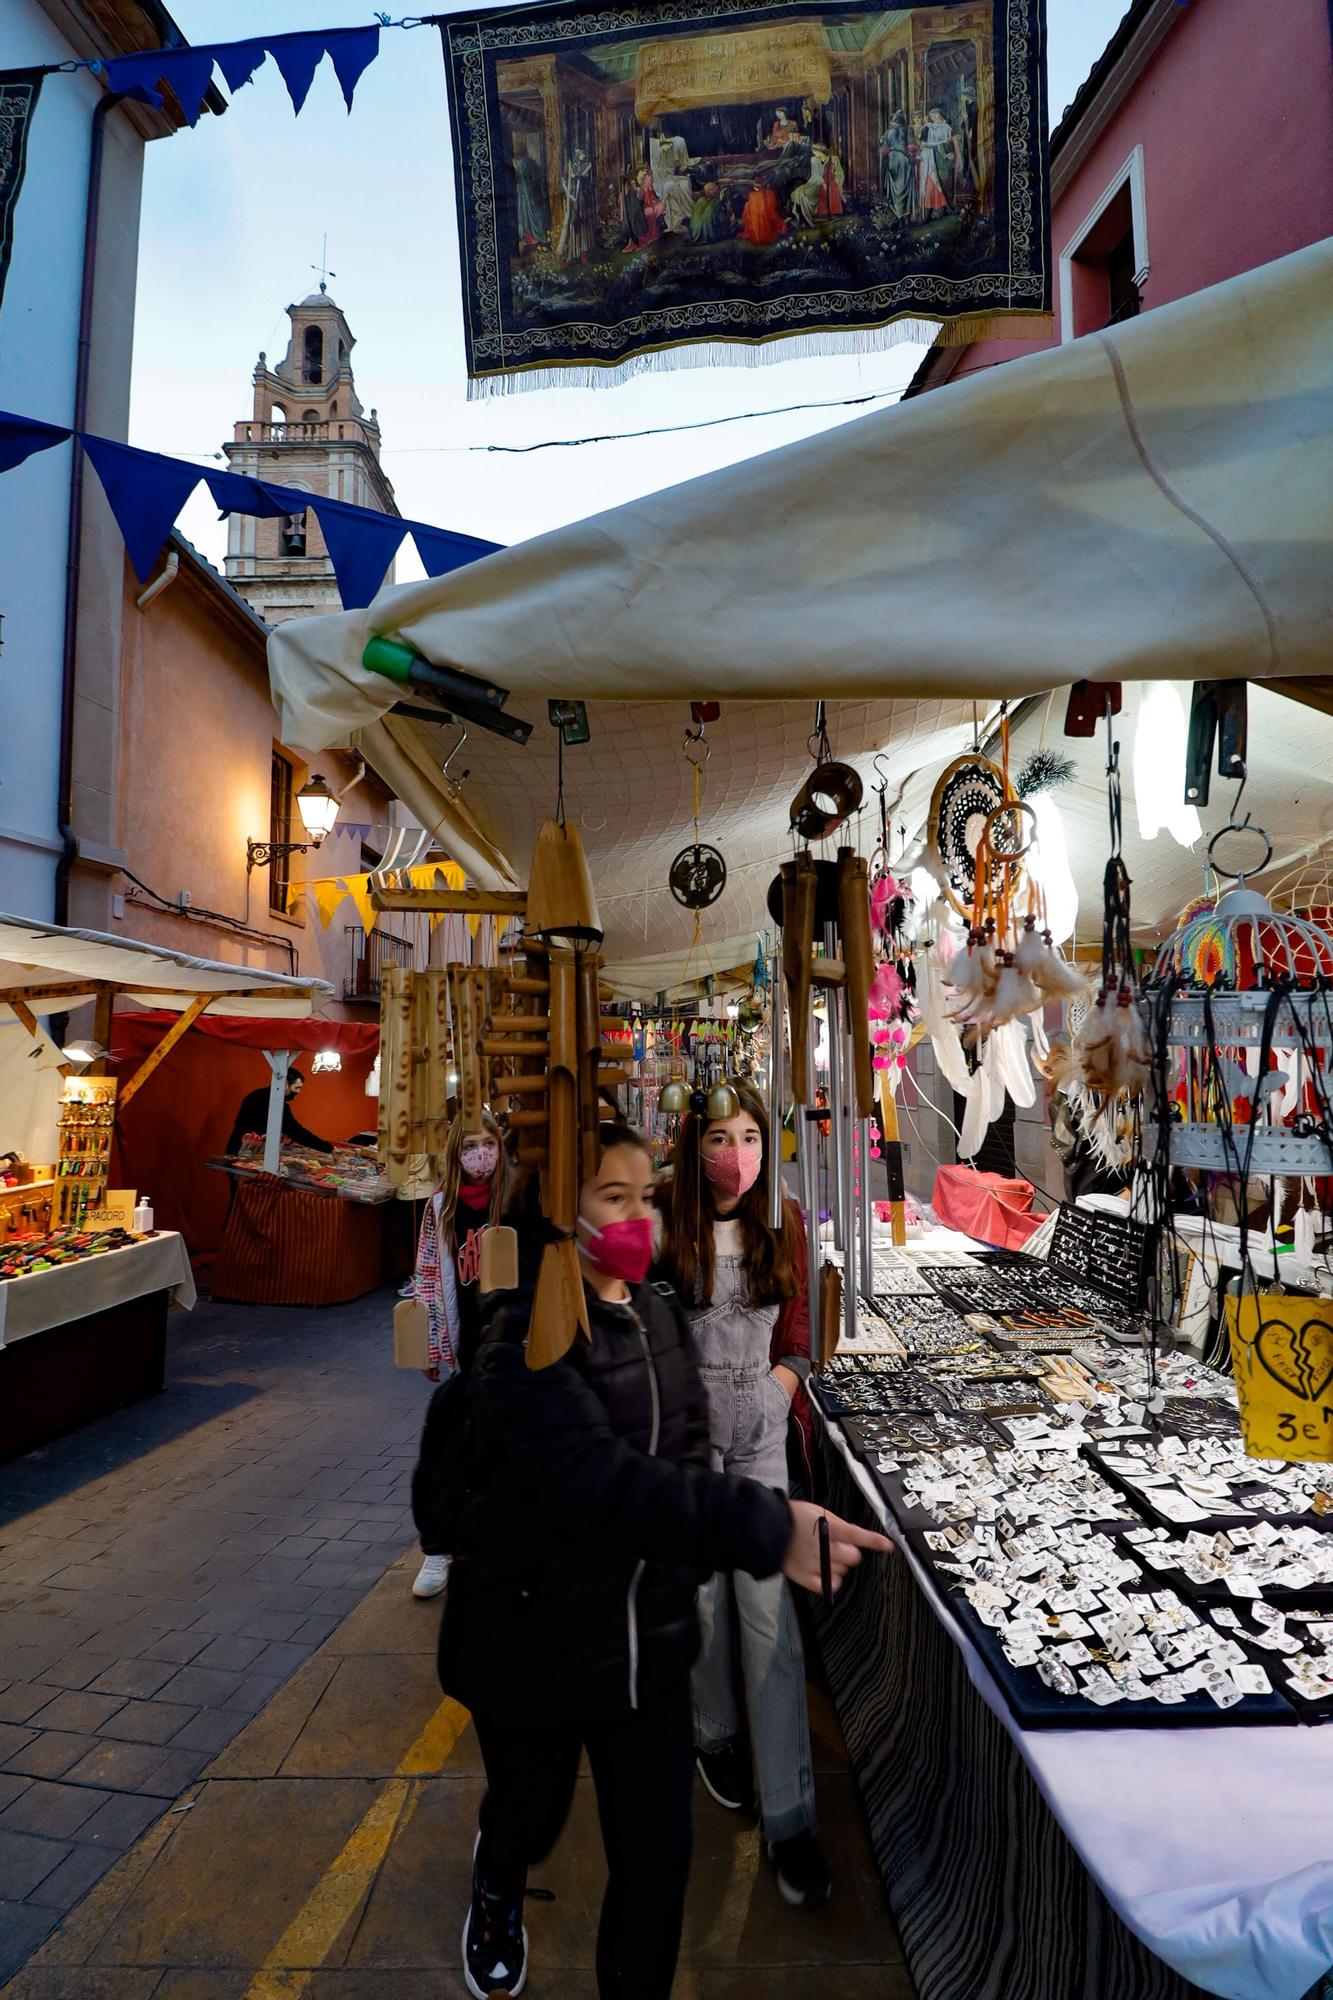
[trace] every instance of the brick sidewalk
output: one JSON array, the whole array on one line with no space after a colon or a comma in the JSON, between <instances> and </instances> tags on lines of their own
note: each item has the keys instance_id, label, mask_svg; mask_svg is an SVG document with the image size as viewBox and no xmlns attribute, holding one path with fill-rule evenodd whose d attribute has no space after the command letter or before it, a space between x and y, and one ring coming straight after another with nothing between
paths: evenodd
<instances>
[{"instance_id":1,"label":"brick sidewalk","mask_svg":"<svg viewBox=\"0 0 1333 2000\"><path fill-rule=\"evenodd\" d=\"M0 1468L0 1977L13 1970L337 1627L413 1539L406 1489L426 1400L426 1384L392 1367L389 1292L347 1306L314 1311L206 1305L170 1324L167 1391Z\"/></svg>"},{"instance_id":2,"label":"brick sidewalk","mask_svg":"<svg viewBox=\"0 0 1333 2000\"><path fill-rule=\"evenodd\" d=\"M467 2000L458 1965L482 1775L478 1744L465 1712L440 1697L434 1658L439 1608L410 1602L413 1557L407 1554L190 1789L113 1868L5 1989L4 2000L423 2000ZM695 1789L695 1852L675 2000L913 2000L914 1993L870 1849L853 1777L828 1703L813 1697L812 1736L821 1826L835 1877L834 1899L826 1909L796 1912L782 1903L757 1831ZM533 1879L556 1899L526 1906L532 1945L531 2000L591 2000L597 1913L606 1876L590 1779L582 1775L567 1832Z\"/></svg>"}]
</instances>

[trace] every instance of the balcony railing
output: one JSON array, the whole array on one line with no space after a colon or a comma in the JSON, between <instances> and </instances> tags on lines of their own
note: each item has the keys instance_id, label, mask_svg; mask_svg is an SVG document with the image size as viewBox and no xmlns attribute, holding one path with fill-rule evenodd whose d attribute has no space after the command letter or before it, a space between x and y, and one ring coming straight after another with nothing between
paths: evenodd
<instances>
[{"instance_id":1,"label":"balcony railing","mask_svg":"<svg viewBox=\"0 0 1333 2000\"><path fill-rule=\"evenodd\" d=\"M352 961L350 973L344 984L343 997L346 1002L362 1001L378 1005L385 968L392 965L413 966L415 950L410 942L377 930L367 934L363 928L348 926L345 930Z\"/></svg>"},{"instance_id":2,"label":"balcony railing","mask_svg":"<svg viewBox=\"0 0 1333 2000\"><path fill-rule=\"evenodd\" d=\"M272 422L253 420L238 422L235 428L234 442L273 445L296 445L308 443L352 442L374 446L378 444L379 434L378 427L367 424L358 419L347 418L305 422L298 421Z\"/></svg>"}]
</instances>

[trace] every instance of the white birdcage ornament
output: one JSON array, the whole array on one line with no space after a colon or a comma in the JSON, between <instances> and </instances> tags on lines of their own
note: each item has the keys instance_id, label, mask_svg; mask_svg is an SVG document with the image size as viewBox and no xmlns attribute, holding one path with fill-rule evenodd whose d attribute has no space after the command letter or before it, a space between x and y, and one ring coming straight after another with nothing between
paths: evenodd
<instances>
[{"instance_id":1,"label":"white birdcage ornament","mask_svg":"<svg viewBox=\"0 0 1333 2000\"><path fill-rule=\"evenodd\" d=\"M1262 872L1272 859L1271 841L1248 817L1223 828L1208 846L1210 864L1235 884L1213 902L1188 909L1178 929L1162 947L1142 990L1158 1059L1159 1097L1164 1084L1170 1120L1170 1163L1234 1176L1321 1176L1333 1173L1333 1126L1329 1099L1333 1086L1333 938L1316 923L1277 909L1245 879ZM1223 838L1243 833L1263 843L1263 857L1246 870L1219 868L1214 851Z\"/></svg>"}]
</instances>

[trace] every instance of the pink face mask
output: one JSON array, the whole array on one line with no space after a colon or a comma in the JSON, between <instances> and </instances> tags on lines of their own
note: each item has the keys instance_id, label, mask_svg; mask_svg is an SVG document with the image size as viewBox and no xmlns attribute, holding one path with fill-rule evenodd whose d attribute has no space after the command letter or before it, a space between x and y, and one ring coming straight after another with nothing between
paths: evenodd
<instances>
[{"instance_id":1,"label":"pink face mask","mask_svg":"<svg viewBox=\"0 0 1333 2000\"><path fill-rule=\"evenodd\" d=\"M653 1250L653 1224L650 1216L611 1222L598 1231L580 1218L578 1225L583 1251L591 1264L604 1275L635 1285L642 1281L651 1262Z\"/></svg>"},{"instance_id":2,"label":"pink face mask","mask_svg":"<svg viewBox=\"0 0 1333 2000\"><path fill-rule=\"evenodd\" d=\"M757 1146L733 1146L729 1145L705 1152L702 1156L703 1169L709 1181L724 1199L733 1200L743 1196L756 1182L762 1166L762 1149Z\"/></svg>"},{"instance_id":3,"label":"pink face mask","mask_svg":"<svg viewBox=\"0 0 1333 2000\"><path fill-rule=\"evenodd\" d=\"M499 1156L499 1148L494 1142L462 1147L460 1158L462 1169L472 1179L478 1181L489 1181L495 1173Z\"/></svg>"}]
</instances>

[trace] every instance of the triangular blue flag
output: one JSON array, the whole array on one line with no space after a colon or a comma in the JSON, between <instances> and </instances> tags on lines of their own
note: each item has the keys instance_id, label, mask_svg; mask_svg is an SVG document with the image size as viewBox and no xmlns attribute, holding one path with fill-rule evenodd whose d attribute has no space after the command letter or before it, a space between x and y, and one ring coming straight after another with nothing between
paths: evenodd
<instances>
[{"instance_id":1,"label":"triangular blue flag","mask_svg":"<svg viewBox=\"0 0 1333 2000\"><path fill-rule=\"evenodd\" d=\"M203 475L209 491L222 514L237 513L260 518L275 518L302 511L309 503L310 495L267 485L247 474L209 470Z\"/></svg>"},{"instance_id":2,"label":"triangular blue flag","mask_svg":"<svg viewBox=\"0 0 1333 2000\"><path fill-rule=\"evenodd\" d=\"M175 95L188 125L193 129L201 115L205 98L212 82L213 50L206 46L188 46L166 52L161 59L160 77L170 88Z\"/></svg>"},{"instance_id":3,"label":"triangular blue flag","mask_svg":"<svg viewBox=\"0 0 1333 2000\"><path fill-rule=\"evenodd\" d=\"M257 70L265 60L266 52L262 38L215 45L211 52L222 72L229 89L234 92L249 83Z\"/></svg>"},{"instance_id":4,"label":"triangular blue flag","mask_svg":"<svg viewBox=\"0 0 1333 2000\"><path fill-rule=\"evenodd\" d=\"M369 604L378 590L407 528L401 518L355 507L315 494L309 502L319 521L345 609L361 608Z\"/></svg>"},{"instance_id":5,"label":"triangular blue flag","mask_svg":"<svg viewBox=\"0 0 1333 2000\"><path fill-rule=\"evenodd\" d=\"M6 412L0 412L0 473L16 468L28 458L67 440L72 434L69 429Z\"/></svg>"},{"instance_id":6,"label":"triangular blue flag","mask_svg":"<svg viewBox=\"0 0 1333 2000\"><path fill-rule=\"evenodd\" d=\"M163 98L157 84L164 71L165 52L160 49L107 60L104 65L108 87L112 94L161 108Z\"/></svg>"},{"instance_id":7,"label":"triangular blue flag","mask_svg":"<svg viewBox=\"0 0 1333 2000\"><path fill-rule=\"evenodd\" d=\"M354 90L363 73L375 59L379 51L379 26L370 26L330 32L325 37L327 51L337 75L349 114L352 108Z\"/></svg>"},{"instance_id":8,"label":"triangular blue flag","mask_svg":"<svg viewBox=\"0 0 1333 2000\"><path fill-rule=\"evenodd\" d=\"M183 116L192 128L197 122L212 78L213 50L206 46L184 46L176 49L164 49L108 60L105 66L109 87L112 92L159 108L162 103L160 84L167 84L179 102Z\"/></svg>"},{"instance_id":9,"label":"triangular blue flag","mask_svg":"<svg viewBox=\"0 0 1333 2000\"><path fill-rule=\"evenodd\" d=\"M84 447L95 468L122 535L130 560L141 582L146 582L177 516L201 476L200 469L183 462L133 448L104 438L83 434Z\"/></svg>"},{"instance_id":10,"label":"triangular blue flag","mask_svg":"<svg viewBox=\"0 0 1333 2000\"><path fill-rule=\"evenodd\" d=\"M314 73L325 53L326 31L306 32L264 37L266 48L277 64L289 93L295 114L299 114L307 97Z\"/></svg>"},{"instance_id":11,"label":"triangular blue flag","mask_svg":"<svg viewBox=\"0 0 1333 2000\"><path fill-rule=\"evenodd\" d=\"M423 566L430 577L439 577L499 550L501 545L411 522L409 529Z\"/></svg>"}]
</instances>

